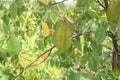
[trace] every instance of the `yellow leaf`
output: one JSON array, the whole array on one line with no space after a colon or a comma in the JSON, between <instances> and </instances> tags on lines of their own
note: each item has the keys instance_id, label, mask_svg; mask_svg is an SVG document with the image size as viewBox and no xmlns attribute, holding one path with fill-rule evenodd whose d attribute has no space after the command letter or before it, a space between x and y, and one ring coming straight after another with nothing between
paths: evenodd
<instances>
[{"instance_id":1,"label":"yellow leaf","mask_svg":"<svg viewBox=\"0 0 120 80\"><path fill-rule=\"evenodd\" d=\"M42 22L42 26L43 36L45 37L49 36L50 32L49 26L46 24L48 23Z\"/></svg>"},{"instance_id":2,"label":"yellow leaf","mask_svg":"<svg viewBox=\"0 0 120 80\"><path fill-rule=\"evenodd\" d=\"M49 0L39 0L40 2L46 5L48 5L49 4Z\"/></svg>"}]
</instances>

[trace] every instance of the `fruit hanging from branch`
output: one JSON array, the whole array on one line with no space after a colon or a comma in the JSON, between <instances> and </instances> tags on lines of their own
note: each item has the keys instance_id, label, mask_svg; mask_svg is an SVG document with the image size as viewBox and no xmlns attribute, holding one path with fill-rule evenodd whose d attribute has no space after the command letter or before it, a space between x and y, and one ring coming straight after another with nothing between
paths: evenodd
<instances>
[{"instance_id":1,"label":"fruit hanging from branch","mask_svg":"<svg viewBox=\"0 0 120 80\"><path fill-rule=\"evenodd\" d=\"M56 29L54 33L54 44L58 50L65 51L69 49L71 47L72 41L71 36L72 38L72 27L71 23L66 20L62 21L64 20L59 20L56 25Z\"/></svg>"}]
</instances>

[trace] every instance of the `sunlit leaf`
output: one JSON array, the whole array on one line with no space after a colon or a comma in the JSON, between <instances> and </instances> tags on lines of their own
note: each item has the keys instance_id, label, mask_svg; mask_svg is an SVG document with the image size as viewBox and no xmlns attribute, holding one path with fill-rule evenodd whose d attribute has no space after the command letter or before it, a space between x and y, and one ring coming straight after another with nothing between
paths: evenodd
<instances>
[{"instance_id":1,"label":"sunlit leaf","mask_svg":"<svg viewBox=\"0 0 120 80\"><path fill-rule=\"evenodd\" d=\"M44 37L48 37L50 33L50 30L48 25L46 24L48 23L42 22L42 27L43 35Z\"/></svg>"},{"instance_id":2,"label":"sunlit leaf","mask_svg":"<svg viewBox=\"0 0 120 80\"><path fill-rule=\"evenodd\" d=\"M103 42L106 37L106 32L103 26L100 27L99 26L95 33L95 37L97 42L99 43Z\"/></svg>"},{"instance_id":3,"label":"sunlit leaf","mask_svg":"<svg viewBox=\"0 0 120 80\"><path fill-rule=\"evenodd\" d=\"M10 36L10 38L9 38L7 43L8 45L8 49L12 52L17 53L21 51L22 47L21 43L19 39L13 35L14 36Z\"/></svg>"},{"instance_id":4,"label":"sunlit leaf","mask_svg":"<svg viewBox=\"0 0 120 80\"><path fill-rule=\"evenodd\" d=\"M98 63L96 59L92 56L90 56L88 61L88 65L90 69L96 72L97 71L97 67Z\"/></svg>"},{"instance_id":5,"label":"sunlit leaf","mask_svg":"<svg viewBox=\"0 0 120 80\"><path fill-rule=\"evenodd\" d=\"M10 6L10 17L14 19L16 18L18 9L17 8L17 4L13 2Z\"/></svg>"}]
</instances>

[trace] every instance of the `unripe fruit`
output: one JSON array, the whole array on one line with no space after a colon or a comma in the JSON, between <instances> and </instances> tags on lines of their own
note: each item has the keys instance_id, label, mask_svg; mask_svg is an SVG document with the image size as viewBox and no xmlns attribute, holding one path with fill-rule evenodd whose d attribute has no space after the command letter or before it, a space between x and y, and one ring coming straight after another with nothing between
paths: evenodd
<instances>
[{"instance_id":1,"label":"unripe fruit","mask_svg":"<svg viewBox=\"0 0 120 80\"><path fill-rule=\"evenodd\" d=\"M72 26L69 22L65 20L66 21L61 20L57 22L56 29L54 33L54 44L58 50L64 51L68 50L71 46L72 42L71 35L72 37Z\"/></svg>"}]
</instances>

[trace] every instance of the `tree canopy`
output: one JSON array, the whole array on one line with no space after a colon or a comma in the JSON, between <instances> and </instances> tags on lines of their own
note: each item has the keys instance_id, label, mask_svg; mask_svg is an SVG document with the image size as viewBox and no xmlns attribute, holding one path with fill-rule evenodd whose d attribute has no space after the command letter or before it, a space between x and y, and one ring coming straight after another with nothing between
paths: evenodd
<instances>
[{"instance_id":1,"label":"tree canopy","mask_svg":"<svg viewBox=\"0 0 120 80\"><path fill-rule=\"evenodd\" d=\"M120 0L63 0L59 1L55 0L0 0L0 80L88 80L118 80L120 71L120 49L119 51L120 45L119 37L120 23L119 15L120 11Z\"/></svg>"}]
</instances>

